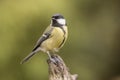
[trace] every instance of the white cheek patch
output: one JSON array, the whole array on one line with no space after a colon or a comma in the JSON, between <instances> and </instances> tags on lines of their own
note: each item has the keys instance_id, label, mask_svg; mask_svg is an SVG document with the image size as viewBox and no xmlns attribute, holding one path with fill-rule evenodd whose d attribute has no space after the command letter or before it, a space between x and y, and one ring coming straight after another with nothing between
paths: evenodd
<instances>
[{"instance_id":1,"label":"white cheek patch","mask_svg":"<svg viewBox=\"0 0 120 80\"><path fill-rule=\"evenodd\" d=\"M60 24L65 25L66 23L65 19L57 19L57 22Z\"/></svg>"}]
</instances>

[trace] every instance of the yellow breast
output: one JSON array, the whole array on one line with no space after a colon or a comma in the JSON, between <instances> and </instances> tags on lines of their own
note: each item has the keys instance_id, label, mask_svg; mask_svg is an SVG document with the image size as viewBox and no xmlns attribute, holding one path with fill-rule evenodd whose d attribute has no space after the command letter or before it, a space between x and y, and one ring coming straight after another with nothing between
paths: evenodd
<instances>
[{"instance_id":1,"label":"yellow breast","mask_svg":"<svg viewBox=\"0 0 120 80\"><path fill-rule=\"evenodd\" d=\"M64 31L65 29L65 34L62 29L58 27L54 27L53 31L51 32L51 36L45 41L43 42L41 46L44 50L48 51L52 51L59 50L59 48L61 48L65 42L67 38L68 33L67 32L67 27L65 27Z\"/></svg>"}]
</instances>

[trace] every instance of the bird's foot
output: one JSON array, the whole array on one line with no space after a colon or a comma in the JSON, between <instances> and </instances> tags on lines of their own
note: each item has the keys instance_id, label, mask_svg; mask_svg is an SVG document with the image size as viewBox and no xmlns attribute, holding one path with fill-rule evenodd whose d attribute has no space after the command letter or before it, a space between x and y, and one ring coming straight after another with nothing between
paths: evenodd
<instances>
[{"instance_id":1,"label":"bird's foot","mask_svg":"<svg viewBox=\"0 0 120 80\"><path fill-rule=\"evenodd\" d=\"M50 61L56 64L56 62L53 55L51 55L48 51L47 53Z\"/></svg>"}]
</instances>

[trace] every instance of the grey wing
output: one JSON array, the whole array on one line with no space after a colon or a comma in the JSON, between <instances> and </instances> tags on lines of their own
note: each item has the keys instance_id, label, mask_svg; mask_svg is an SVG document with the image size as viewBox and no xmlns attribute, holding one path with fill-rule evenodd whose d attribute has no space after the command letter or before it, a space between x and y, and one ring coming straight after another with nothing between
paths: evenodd
<instances>
[{"instance_id":1,"label":"grey wing","mask_svg":"<svg viewBox=\"0 0 120 80\"><path fill-rule=\"evenodd\" d=\"M41 43L47 39L49 38L50 34L51 33L44 33L37 42L35 46L32 51L33 53L36 49L37 50L38 47L40 47Z\"/></svg>"},{"instance_id":2,"label":"grey wing","mask_svg":"<svg viewBox=\"0 0 120 80\"><path fill-rule=\"evenodd\" d=\"M53 29L52 27L49 31L45 31L43 35L40 37L32 51L32 52L36 50L37 48L41 46L42 42L49 38Z\"/></svg>"},{"instance_id":3,"label":"grey wing","mask_svg":"<svg viewBox=\"0 0 120 80\"><path fill-rule=\"evenodd\" d=\"M30 54L24 58L21 62L21 64L22 64L27 61L34 55L36 54L37 50L40 46L42 42L48 38L49 38L50 34L51 33L45 33L38 41L36 45Z\"/></svg>"},{"instance_id":4,"label":"grey wing","mask_svg":"<svg viewBox=\"0 0 120 80\"><path fill-rule=\"evenodd\" d=\"M42 42L49 38L53 29L51 27L51 29L45 32L40 38L37 42L31 53L22 60L21 63L22 64L27 61L34 55L36 54L38 48L41 46Z\"/></svg>"}]
</instances>

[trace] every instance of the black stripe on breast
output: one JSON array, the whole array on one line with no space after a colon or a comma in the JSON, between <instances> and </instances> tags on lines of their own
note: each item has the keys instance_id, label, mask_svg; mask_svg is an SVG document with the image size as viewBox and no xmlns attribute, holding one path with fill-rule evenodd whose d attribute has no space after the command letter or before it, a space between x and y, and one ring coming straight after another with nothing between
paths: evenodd
<instances>
[{"instance_id":1,"label":"black stripe on breast","mask_svg":"<svg viewBox=\"0 0 120 80\"><path fill-rule=\"evenodd\" d=\"M64 38L62 42L59 46L59 49L65 41L65 36L63 36Z\"/></svg>"},{"instance_id":2,"label":"black stripe on breast","mask_svg":"<svg viewBox=\"0 0 120 80\"><path fill-rule=\"evenodd\" d=\"M65 35L66 33L64 29L63 30L63 26L60 27L64 33L63 37L64 37L63 41L62 42L59 46L59 49L65 41Z\"/></svg>"}]
</instances>

